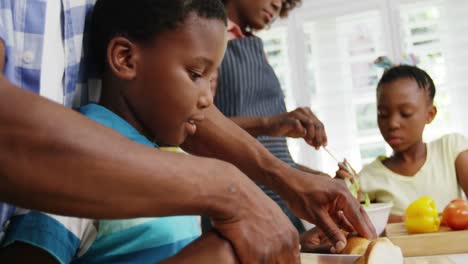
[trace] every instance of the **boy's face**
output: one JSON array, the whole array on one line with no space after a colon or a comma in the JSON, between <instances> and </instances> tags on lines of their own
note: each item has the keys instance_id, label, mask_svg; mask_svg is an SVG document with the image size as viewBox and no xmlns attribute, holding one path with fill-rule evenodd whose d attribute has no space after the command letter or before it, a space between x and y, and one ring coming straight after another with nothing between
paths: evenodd
<instances>
[{"instance_id":1,"label":"boy's face","mask_svg":"<svg viewBox=\"0 0 468 264\"><path fill-rule=\"evenodd\" d=\"M273 21L278 17L282 7L283 0L231 0L236 8L236 12L238 16L246 26L250 26L252 28L256 30L261 30L268 26Z\"/></svg>"},{"instance_id":2,"label":"boy's face","mask_svg":"<svg viewBox=\"0 0 468 264\"><path fill-rule=\"evenodd\" d=\"M430 123L436 115L436 109L430 101L426 89L421 89L415 80L408 78L404 78L382 85L377 91L378 125L381 133L387 143L397 152L401 152L406 150L415 144L422 141L422 136L425 125Z\"/></svg>"},{"instance_id":3,"label":"boy's face","mask_svg":"<svg viewBox=\"0 0 468 264\"><path fill-rule=\"evenodd\" d=\"M210 106L214 100L210 87L210 80L215 73L223 58L226 46L226 28L223 22L219 20L201 18L192 14L175 30L169 30L160 34L149 44L137 44L139 48L136 65L136 74L124 95L135 117L143 128L160 143L171 145L179 145L184 142L187 136L195 133L197 124L204 119L204 109Z\"/></svg>"}]
</instances>

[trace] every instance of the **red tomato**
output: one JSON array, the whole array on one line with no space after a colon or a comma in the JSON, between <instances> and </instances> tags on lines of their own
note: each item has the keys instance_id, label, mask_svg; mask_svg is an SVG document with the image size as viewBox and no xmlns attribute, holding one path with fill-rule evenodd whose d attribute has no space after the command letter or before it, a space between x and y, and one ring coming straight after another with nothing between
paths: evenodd
<instances>
[{"instance_id":1,"label":"red tomato","mask_svg":"<svg viewBox=\"0 0 468 264\"><path fill-rule=\"evenodd\" d=\"M452 229L457 230L462 230L468 228L468 203L462 199L455 199L450 202L445 208L443 212L442 218L442 222Z\"/></svg>"}]
</instances>

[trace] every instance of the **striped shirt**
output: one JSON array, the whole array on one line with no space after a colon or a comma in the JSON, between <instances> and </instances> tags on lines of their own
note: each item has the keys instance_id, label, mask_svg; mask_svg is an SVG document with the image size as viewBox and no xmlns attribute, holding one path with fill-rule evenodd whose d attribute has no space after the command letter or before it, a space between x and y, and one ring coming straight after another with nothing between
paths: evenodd
<instances>
[{"instance_id":1,"label":"striped shirt","mask_svg":"<svg viewBox=\"0 0 468 264\"><path fill-rule=\"evenodd\" d=\"M21 87L36 93L41 94L41 70L43 59L43 52L45 35L47 2L52 2L45 0L0 0L0 39L5 47L5 65L3 73L8 80ZM88 71L85 67L87 59L84 55L84 44L86 19L93 7L95 0L61 0L62 36L65 59L65 67L63 79L63 101L66 106L77 107L96 97L95 93L91 94L88 90ZM0 241L2 234L2 230L7 220L15 209L12 205L0 203Z\"/></svg>"},{"instance_id":2,"label":"striped shirt","mask_svg":"<svg viewBox=\"0 0 468 264\"><path fill-rule=\"evenodd\" d=\"M87 264L102 263L157 263L176 254L183 248L201 235L199 216L182 216L151 218L143 218L120 220L95 220L60 216L31 211L14 215L6 232L4 247L18 241L38 247L54 256L61 263ZM84 107L80 108L80 112L95 121L113 129L135 142L152 147L156 146L124 120L106 108L93 104ZM131 206L131 204L124 204L121 206Z\"/></svg>"},{"instance_id":3,"label":"striped shirt","mask_svg":"<svg viewBox=\"0 0 468 264\"><path fill-rule=\"evenodd\" d=\"M229 41L223 61L218 71L218 75L216 81L216 90L214 103L225 116L232 117L247 117L270 116L282 114L287 111L284 99L284 95L279 81L272 67L269 63L264 52L263 43L261 39L251 34L247 35L240 35L238 28L232 22L230 27L227 28L234 38ZM282 137L259 136L257 138L262 145L278 158L292 167L297 167L291 156L287 145L286 138ZM260 186L264 192L278 204L300 232L305 229L299 219L291 212L279 195L264 186Z\"/></svg>"}]
</instances>

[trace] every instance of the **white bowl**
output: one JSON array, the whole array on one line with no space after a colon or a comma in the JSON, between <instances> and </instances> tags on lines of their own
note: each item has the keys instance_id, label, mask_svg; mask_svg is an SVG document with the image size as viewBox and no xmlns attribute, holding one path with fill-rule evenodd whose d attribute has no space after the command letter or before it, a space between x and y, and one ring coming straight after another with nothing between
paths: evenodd
<instances>
[{"instance_id":1,"label":"white bowl","mask_svg":"<svg viewBox=\"0 0 468 264\"><path fill-rule=\"evenodd\" d=\"M365 208L365 210L374 226L378 235L380 236L383 232L387 224L390 213L392 207L392 203L372 203L369 208Z\"/></svg>"}]
</instances>

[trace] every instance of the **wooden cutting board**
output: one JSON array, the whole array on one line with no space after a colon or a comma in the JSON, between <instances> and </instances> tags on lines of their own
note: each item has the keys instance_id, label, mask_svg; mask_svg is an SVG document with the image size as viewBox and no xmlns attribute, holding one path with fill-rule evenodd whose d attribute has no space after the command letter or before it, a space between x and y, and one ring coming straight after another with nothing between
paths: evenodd
<instances>
[{"instance_id":1,"label":"wooden cutting board","mask_svg":"<svg viewBox=\"0 0 468 264\"><path fill-rule=\"evenodd\" d=\"M389 224L386 228L386 235L393 243L401 248L404 256L406 257L417 256L427 256L466 253L468 253L468 230L458 231L453 231L446 227L441 227L440 232L420 234L409 234L406 229L403 223L399 223L395 224Z\"/></svg>"}]
</instances>

